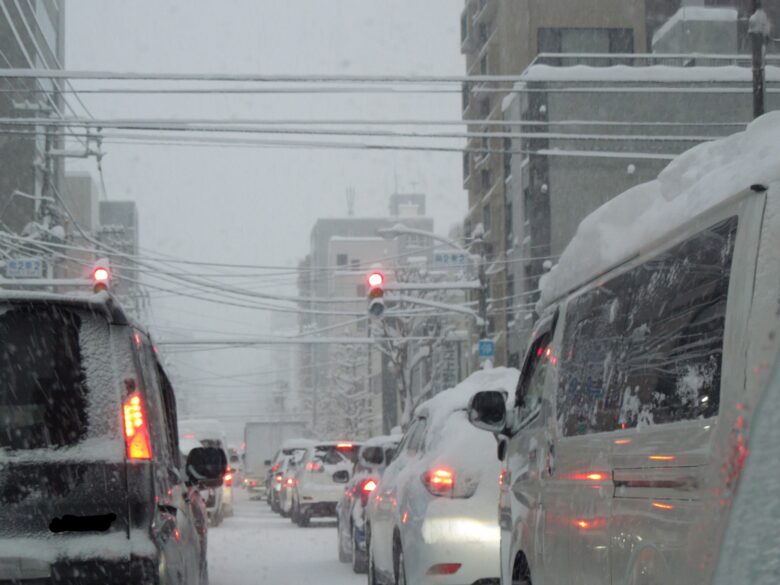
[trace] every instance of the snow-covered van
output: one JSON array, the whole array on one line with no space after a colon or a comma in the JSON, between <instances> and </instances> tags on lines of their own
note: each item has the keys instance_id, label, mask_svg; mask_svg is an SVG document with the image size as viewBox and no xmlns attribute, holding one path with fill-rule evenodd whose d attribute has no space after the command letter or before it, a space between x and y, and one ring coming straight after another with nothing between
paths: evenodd
<instances>
[{"instance_id":1,"label":"snow-covered van","mask_svg":"<svg viewBox=\"0 0 780 585\"><path fill-rule=\"evenodd\" d=\"M20 292L0 292L0 583L194 585L207 583L206 532L191 493L200 484L220 485L226 462L221 450L198 447L190 450L184 467L179 448L174 392L145 331L131 323L107 292L82 298Z\"/></svg>"},{"instance_id":2,"label":"snow-covered van","mask_svg":"<svg viewBox=\"0 0 780 585\"><path fill-rule=\"evenodd\" d=\"M780 112L757 119L745 132L695 148L674 160L655 181L636 187L598 209L583 221L556 268L543 279L538 320L521 373L514 407L508 408L497 393L481 393L474 398L468 412L473 423L500 436L499 455L503 460L502 487L510 496L502 500L502 583L650 585L709 585L731 503L749 448L747 433L777 357L780 324Z\"/></svg>"}]
</instances>

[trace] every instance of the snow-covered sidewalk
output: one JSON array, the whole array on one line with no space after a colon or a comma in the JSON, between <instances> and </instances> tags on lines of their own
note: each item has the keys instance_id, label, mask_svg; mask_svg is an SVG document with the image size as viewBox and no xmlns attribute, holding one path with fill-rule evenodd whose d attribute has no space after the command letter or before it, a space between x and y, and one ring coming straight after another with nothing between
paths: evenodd
<instances>
[{"instance_id":1,"label":"snow-covered sidewalk","mask_svg":"<svg viewBox=\"0 0 780 585\"><path fill-rule=\"evenodd\" d=\"M354 574L349 564L343 564L338 561L337 554L335 522L314 520L310 528L300 528L271 511L264 501L248 501L242 490L235 490L236 502L235 517L227 518L222 525L209 531L209 563L210 585L309 585L313 583L320 585L343 585L364 584L367 576Z\"/></svg>"}]
</instances>

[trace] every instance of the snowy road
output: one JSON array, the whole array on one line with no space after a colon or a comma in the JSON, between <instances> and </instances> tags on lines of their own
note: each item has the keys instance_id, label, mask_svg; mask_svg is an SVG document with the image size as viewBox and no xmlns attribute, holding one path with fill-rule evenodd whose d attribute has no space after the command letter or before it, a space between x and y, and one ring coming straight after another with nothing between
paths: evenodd
<instances>
[{"instance_id":1,"label":"snowy road","mask_svg":"<svg viewBox=\"0 0 780 585\"><path fill-rule=\"evenodd\" d=\"M235 515L209 532L209 563L210 585L308 585L315 582L319 585L350 585L365 584L366 576L352 573L350 565L340 563L337 558L335 522L313 521L310 528L300 528L271 511L264 501L248 501L242 490L237 490Z\"/></svg>"}]
</instances>

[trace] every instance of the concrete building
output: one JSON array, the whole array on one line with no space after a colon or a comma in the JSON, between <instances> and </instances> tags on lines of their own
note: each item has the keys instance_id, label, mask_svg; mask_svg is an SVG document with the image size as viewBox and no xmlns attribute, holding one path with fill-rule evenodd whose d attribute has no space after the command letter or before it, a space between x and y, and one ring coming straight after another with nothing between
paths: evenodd
<instances>
[{"instance_id":1,"label":"concrete building","mask_svg":"<svg viewBox=\"0 0 780 585\"><path fill-rule=\"evenodd\" d=\"M516 302L509 328L509 350L516 360L522 354L535 315L533 309L540 276L546 271L545 259L558 257L572 237L581 220L600 205L633 186L654 179L673 157L705 140L738 132L752 119L752 92L749 59L718 58L713 56L685 56L647 55L635 58L633 65L553 67L535 64L529 68L511 96L504 100L504 117L530 123L513 142L507 190L516 244L508 254L510 277L516 284ZM780 67L768 67L767 109L780 109Z\"/></svg>"},{"instance_id":2,"label":"concrete building","mask_svg":"<svg viewBox=\"0 0 780 585\"><path fill-rule=\"evenodd\" d=\"M646 44L644 2L640 0L586 0L575 2L563 0L466 0L461 19L461 50L466 56L467 75L520 75L539 53L633 53L636 49L643 50ZM490 304L488 334L496 340L497 352L494 362L498 365L510 364L506 336L507 320L512 318L504 299L514 296L517 286L506 269L507 251L512 249L515 236L511 203L506 196L505 182L509 174L509 157L502 154L508 144L505 139L486 136L469 140L463 162L463 184L468 193L468 210L464 223L464 234L467 240L476 232L484 232L489 295L494 301ZM503 119L502 101L506 93L494 85L466 84L463 88L463 119L475 121L468 126L469 132L484 133L503 131L500 126L479 124L481 120L494 121ZM476 357L471 356L472 368L476 363Z\"/></svg>"},{"instance_id":3,"label":"concrete building","mask_svg":"<svg viewBox=\"0 0 780 585\"><path fill-rule=\"evenodd\" d=\"M3 138L0 143L0 227L19 234L32 220L43 217L40 196L62 186L63 170L61 161L45 156L47 150L62 145L60 132L51 130L47 133L41 125L24 126L2 126ZM0 8L0 67L19 68L61 68L64 61L64 1L46 0L32 0L28 2L3 2ZM60 82L40 79L7 79L3 86L5 90L14 90L0 95L0 118L25 118L59 116L65 111L62 94L58 92Z\"/></svg>"}]
</instances>

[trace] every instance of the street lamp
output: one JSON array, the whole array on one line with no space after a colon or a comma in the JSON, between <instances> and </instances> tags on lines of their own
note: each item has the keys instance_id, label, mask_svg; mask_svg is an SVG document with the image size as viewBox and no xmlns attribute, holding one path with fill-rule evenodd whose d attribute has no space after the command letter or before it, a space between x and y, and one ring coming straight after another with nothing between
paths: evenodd
<instances>
[{"instance_id":1,"label":"street lamp","mask_svg":"<svg viewBox=\"0 0 780 585\"><path fill-rule=\"evenodd\" d=\"M748 33L751 39L752 49L753 95L753 101L754 119L765 113L765 74L764 67L765 47L771 33L771 24L766 13L762 8L760 0L753 0L753 12L749 20Z\"/></svg>"}]
</instances>

